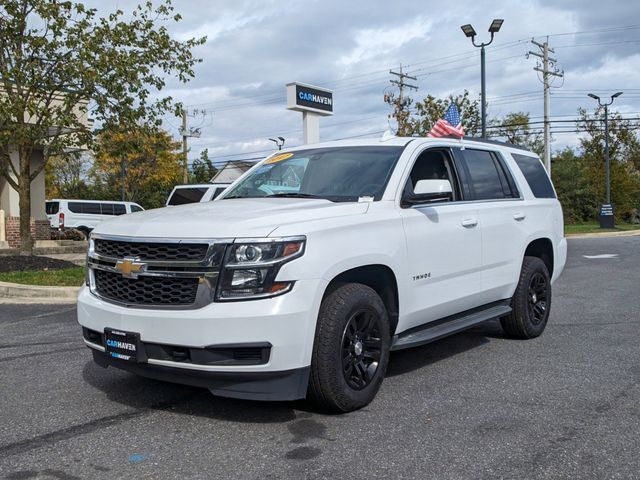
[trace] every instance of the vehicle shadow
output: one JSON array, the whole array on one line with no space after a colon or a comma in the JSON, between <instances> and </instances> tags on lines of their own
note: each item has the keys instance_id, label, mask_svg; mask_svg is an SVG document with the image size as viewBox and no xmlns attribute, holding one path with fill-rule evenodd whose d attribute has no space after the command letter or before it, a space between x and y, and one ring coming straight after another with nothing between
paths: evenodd
<instances>
[{"instance_id":1,"label":"vehicle shadow","mask_svg":"<svg viewBox=\"0 0 640 480\"><path fill-rule=\"evenodd\" d=\"M174 413L232 422L253 423L285 423L317 414L328 415L325 411L320 410L304 400L289 402L263 402L233 399L214 396L206 389L164 382L137 376L111 367L104 369L90 360L83 367L82 375L87 384L104 393L109 401L121 404L140 411L166 411ZM497 321L487 323L464 332L424 346L392 353L386 377L392 377L414 371L485 344L492 338L505 338Z\"/></svg>"},{"instance_id":2,"label":"vehicle shadow","mask_svg":"<svg viewBox=\"0 0 640 480\"><path fill-rule=\"evenodd\" d=\"M387 372L387 378L408 373L428 366L432 364L488 343L491 338L497 339L506 338L497 319L472 328L468 330L422 346L398 351L392 352Z\"/></svg>"}]
</instances>

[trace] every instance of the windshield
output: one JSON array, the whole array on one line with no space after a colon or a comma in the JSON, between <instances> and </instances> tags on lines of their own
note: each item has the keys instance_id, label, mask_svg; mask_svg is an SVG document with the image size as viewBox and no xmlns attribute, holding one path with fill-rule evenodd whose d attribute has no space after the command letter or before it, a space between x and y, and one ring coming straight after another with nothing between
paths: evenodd
<instances>
[{"instance_id":1,"label":"windshield","mask_svg":"<svg viewBox=\"0 0 640 480\"><path fill-rule=\"evenodd\" d=\"M284 197L320 198L335 201L356 201L361 197L372 197L376 200L380 199L394 166L404 147L392 146L369 146L367 147L348 147L311 149L279 154L267 160L225 195L224 199L235 198Z\"/></svg>"}]
</instances>

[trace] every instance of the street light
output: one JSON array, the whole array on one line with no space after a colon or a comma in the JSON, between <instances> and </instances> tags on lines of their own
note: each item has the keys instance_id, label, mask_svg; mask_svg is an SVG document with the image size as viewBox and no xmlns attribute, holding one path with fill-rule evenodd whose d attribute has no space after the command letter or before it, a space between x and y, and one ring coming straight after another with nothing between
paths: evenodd
<instances>
[{"instance_id":1,"label":"street light","mask_svg":"<svg viewBox=\"0 0 640 480\"><path fill-rule=\"evenodd\" d=\"M278 150L281 150L285 142L285 140L283 137L279 136L275 138L269 138L269 140L275 143L278 148Z\"/></svg>"},{"instance_id":2,"label":"street light","mask_svg":"<svg viewBox=\"0 0 640 480\"><path fill-rule=\"evenodd\" d=\"M476 47L481 48L481 108L482 130L482 137L486 139L486 97L485 74L485 47L491 44L494 38L495 33L499 31L503 23L504 19L494 19L491 24L488 30L491 35L490 39L487 43L476 44L475 39L476 33L472 25L468 24L461 26L461 28L466 37L471 38L472 44Z\"/></svg>"},{"instance_id":3,"label":"street light","mask_svg":"<svg viewBox=\"0 0 640 480\"><path fill-rule=\"evenodd\" d=\"M589 97L595 99L601 107L604 106L605 110L605 121L604 119L605 127L605 179L606 201L607 205L611 205L610 186L610 168L609 145L608 111L608 107L613 103L615 98L619 97L624 92L618 92L610 96L611 100L605 104L601 101L600 97L592 93L587 94ZM611 215L606 215L612 219L610 223L607 227L613 228L613 216L611 211ZM604 228L602 221L603 217L601 208L601 213L600 218L601 228ZM610 207L608 207L609 211Z\"/></svg>"}]
</instances>

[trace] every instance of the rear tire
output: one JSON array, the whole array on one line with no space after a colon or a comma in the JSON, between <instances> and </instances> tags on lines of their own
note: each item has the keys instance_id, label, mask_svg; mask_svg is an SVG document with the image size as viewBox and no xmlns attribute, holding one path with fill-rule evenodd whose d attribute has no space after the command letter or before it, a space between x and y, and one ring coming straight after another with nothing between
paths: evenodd
<instances>
[{"instance_id":1,"label":"rear tire","mask_svg":"<svg viewBox=\"0 0 640 480\"><path fill-rule=\"evenodd\" d=\"M549 272L544 262L539 258L526 256L524 260L517 288L511 302L512 312L509 316L503 317L500 321L505 332L512 337L522 339L530 339L540 336L545 328L548 320L551 304L551 285Z\"/></svg>"},{"instance_id":2,"label":"rear tire","mask_svg":"<svg viewBox=\"0 0 640 480\"><path fill-rule=\"evenodd\" d=\"M389 360L390 330L388 315L384 304L378 294L371 288L362 284L351 283L340 286L327 295L322 302L319 314L311 364L311 371L307 399L323 409L336 412L349 412L365 406L373 400L383 381Z\"/></svg>"}]
</instances>

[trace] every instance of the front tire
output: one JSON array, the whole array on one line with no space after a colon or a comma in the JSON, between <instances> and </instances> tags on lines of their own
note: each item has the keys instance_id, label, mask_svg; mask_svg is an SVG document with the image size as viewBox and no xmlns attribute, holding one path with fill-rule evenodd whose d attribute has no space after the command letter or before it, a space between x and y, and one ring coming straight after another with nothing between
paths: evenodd
<instances>
[{"instance_id":1,"label":"front tire","mask_svg":"<svg viewBox=\"0 0 640 480\"><path fill-rule=\"evenodd\" d=\"M338 412L349 412L363 407L371 402L381 386L389 360L390 328L387 311L379 295L371 288L362 284L350 283L339 286L327 295L322 302L319 314L311 365L311 373L307 398L323 409Z\"/></svg>"},{"instance_id":2,"label":"front tire","mask_svg":"<svg viewBox=\"0 0 640 480\"><path fill-rule=\"evenodd\" d=\"M524 259L519 282L511 302L513 312L508 316L501 319L501 324L505 332L512 337L522 339L529 339L537 337L542 334L546 326L550 312L551 302L551 288L550 275L544 262L540 258L527 256Z\"/></svg>"}]
</instances>

